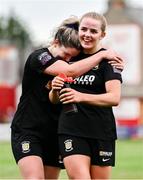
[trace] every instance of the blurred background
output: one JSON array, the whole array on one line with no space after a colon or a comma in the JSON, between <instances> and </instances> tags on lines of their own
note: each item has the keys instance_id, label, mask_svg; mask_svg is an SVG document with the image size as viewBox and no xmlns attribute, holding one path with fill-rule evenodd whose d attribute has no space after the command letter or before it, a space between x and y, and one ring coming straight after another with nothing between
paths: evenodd
<instances>
[{"instance_id":1,"label":"blurred background","mask_svg":"<svg viewBox=\"0 0 143 180\"><path fill-rule=\"evenodd\" d=\"M108 23L107 36L103 41L104 45L117 51L125 59L125 68L123 72L122 96L120 105L114 109L117 126L117 131L119 139L118 146L119 148L117 156L119 162L116 169L113 173L113 178L120 179L120 178L131 179L129 178L143 179L143 17L143 1L137 0L20 0L0 0L0 168L4 169L0 173L0 178L19 177L18 171L12 156L10 146L10 125L18 103L21 92L21 80L22 78L24 65L28 55L35 49L47 44L51 39L53 30L66 18L75 15L79 17L83 14L90 11L94 11L104 14ZM7 158L1 155L6 154ZM67 176L62 175L62 179ZM126 172L128 168L129 173Z\"/></svg>"}]
</instances>

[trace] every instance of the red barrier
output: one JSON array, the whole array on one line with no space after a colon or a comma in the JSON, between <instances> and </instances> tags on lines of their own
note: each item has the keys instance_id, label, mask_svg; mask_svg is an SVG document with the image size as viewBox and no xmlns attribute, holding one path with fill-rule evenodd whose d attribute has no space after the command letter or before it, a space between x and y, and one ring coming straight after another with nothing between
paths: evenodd
<instances>
[{"instance_id":1,"label":"red barrier","mask_svg":"<svg viewBox=\"0 0 143 180\"><path fill-rule=\"evenodd\" d=\"M139 125L139 118L136 118L132 119L117 119L117 125L122 126L129 126L130 127Z\"/></svg>"},{"instance_id":2,"label":"red barrier","mask_svg":"<svg viewBox=\"0 0 143 180\"><path fill-rule=\"evenodd\" d=\"M16 100L15 93L15 87L3 86L5 85L1 86L0 87L0 122L5 122L10 121L11 118L15 110L16 106L16 103L15 100L16 102L15 98Z\"/></svg>"}]
</instances>

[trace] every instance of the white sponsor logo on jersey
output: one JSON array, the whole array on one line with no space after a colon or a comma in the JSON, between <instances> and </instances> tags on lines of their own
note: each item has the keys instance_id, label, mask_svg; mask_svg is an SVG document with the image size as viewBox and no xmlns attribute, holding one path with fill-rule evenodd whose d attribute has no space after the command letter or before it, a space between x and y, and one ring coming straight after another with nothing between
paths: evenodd
<instances>
[{"instance_id":1,"label":"white sponsor logo on jersey","mask_svg":"<svg viewBox=\"0 0 143 180\"><path fill-rule=\"evenodd\" d=\"M100 157L101 156L105 156L110 157L112 156L112 152L100 151L99 152Z\"/></svg>"},{"instance_id":2,"label":"white sponsor logo on jersey","mask_svg":"<svg viewBox=\"0 0 143 180\"><path fill-rule=\"evenodd\" d=\"M83 84L84 86L84 84L88 85L92 85L93 81L94 83L95 77L94 75L84 75L79 77L78 77L73 80L75 80L74 84Z\"/></svg>"}]
</instances>

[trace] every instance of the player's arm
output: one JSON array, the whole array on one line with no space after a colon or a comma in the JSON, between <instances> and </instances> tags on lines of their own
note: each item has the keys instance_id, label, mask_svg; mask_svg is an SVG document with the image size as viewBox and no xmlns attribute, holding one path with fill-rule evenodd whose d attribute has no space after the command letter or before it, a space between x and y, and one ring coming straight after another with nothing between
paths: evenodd
<instances>
[{"instance_id":1,"label":"player's arm","mask_svg":"<svg viewBox=\"0 0 143 180\"><path fill-rule=\"evenodd\" d=\"M59 93L62 88L64 85L64 79L58 76L56 76L52 81L51 85L51 89L49 93L49 100L54 104L58 104L56 103L60 102L59 97Z\"/></svg>"},{"instance_id":2,"label":"player's arm","mask_svg":"<svg viewBox=\"0 0 143 180\"><path fill-rule=\"evenodd\" d=\"M118 80L114 79L116 80L111 80L106 82L105 85L106 89L106 93L100 94L90 94L82 93L70 88L65 88L61 90L60 101L64 104L75 102L76 103L83 103L92 105L103 106L117 106L119 104L121 95L121 84L120 80Z\"/></svg>"},{"instance_id":3,"label":"player's arm","mask_svg":"<svg viewBox=\"0 0 143 180\"><path fill-rule=\"evenodd\" d=\"M59 74L59 73L63 73L67 75L67 76L76 77L81 75L88 71L97 65L104 59L112 60L112 62L116 62L118 65L119 68L119 65L122 70L124 66L122 62L123 62L122 60L117 53L112 50L106 50L104 51L100 51L100 52L89 57L74 63L70 64L67 63L63 61L59 60L55 62L44 70L44 73L49 74L55 76Z\"/></svg>"}]
</instances>

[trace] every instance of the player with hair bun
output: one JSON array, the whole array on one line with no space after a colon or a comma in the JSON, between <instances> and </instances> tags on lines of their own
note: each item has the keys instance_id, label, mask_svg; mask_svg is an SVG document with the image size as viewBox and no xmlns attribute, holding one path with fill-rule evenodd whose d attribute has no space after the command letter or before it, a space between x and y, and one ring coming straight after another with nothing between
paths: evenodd
<instances>
[{"instance_id":1,"label":"player with hair bun","mask_svg":"<svg viewBox=\"0 0 143 180\"><path fill-rule=\"evenodd\" d=\"M55 76L62 72L69 76L76 77L84 73L95 66L104 58L113 59L117 61L118 65L122 66L122 63L114 52L109 50L105 52L97 53L99 54L93 56L69 65L67 62L74 56L77 56L81 50L81 46L78 37L78 33L77 28L79 23L77 19L74 20L70 18L67 24L65 20L58 28L56 32L53 40L51 44L47 47L36 50L29 55L25 64L23 77L22 84L22 92L18 106L14 117L11 126L12 133L11 136L11 142L13 154L17 164L18 164L23 179L57 179L59 175L61 165L59 162L59 158L58 137L57 132L58 120L61 109L61 105L53 105L49 100L48 96L50 89L50 83L54 76ZM49 88L47 91L47 83ZM69 21L72 20L72 23Z\"/></svg>"}]
</instances>

